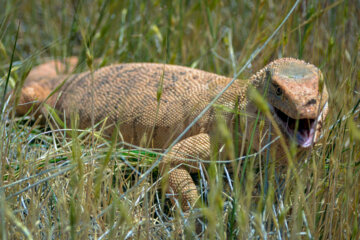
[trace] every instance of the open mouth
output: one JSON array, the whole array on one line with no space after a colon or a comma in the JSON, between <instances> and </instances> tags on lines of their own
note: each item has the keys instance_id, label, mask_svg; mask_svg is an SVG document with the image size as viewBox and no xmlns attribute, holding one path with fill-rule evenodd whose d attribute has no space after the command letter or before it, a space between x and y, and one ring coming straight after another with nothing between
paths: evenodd
<instances>
[{"instance_id":1,"label":"open mouth","mask_svg":"<svg viewBox=\"0 0 360 240\"><path fill-rule=\"evenodd\" d=\"M290 117L280 110L275 107L272 106L273 114L283 132L289 136L289 137L294 139L298 145L304 148L311 146L314 138L315 130L315 125L316 119L295 119Z\"/></svg>"}]
</instances>

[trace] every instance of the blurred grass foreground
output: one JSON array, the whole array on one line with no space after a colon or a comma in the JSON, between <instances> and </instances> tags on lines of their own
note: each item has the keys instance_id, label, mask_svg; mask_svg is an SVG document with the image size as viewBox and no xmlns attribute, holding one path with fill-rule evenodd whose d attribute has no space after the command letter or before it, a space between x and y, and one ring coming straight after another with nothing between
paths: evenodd
<instances>
[{"instance_id":1,"label":"blurred grass foreground","mask_svg":"<svg viewBox=\"0 0 360 240\"><path fill-rule=\"evenodd\" d=\"M174 0L123 0L77 0L61 1L39 0L0 0L0 91L2 102L0 130L0 239L147 239L198 238L223 239L360 239L360 121L359 117L360 85L360 2L355 0L264 1ZM31 68L49 59L63 59L70 56L78 56L81 61L75 72L91 70L114 63L137 62L154 62L184 65L231 77L238 72L250 58L255 57L239 77L247 78L272 60L282 57L296 57L314 64L321 69L330 94L330 110L321 140L304 159L280 171L272 161L265 165L266 159L260 155L250 155L243 184L235 183L221 165L217 165L208 184L199 173L199 188L205 204L185 217L177 205L173 206L165 196L160 177L156 170L152 174L144 175L159 155L159 151L128 145L102 138L99 132L72 129L60 130L49 122L42 126L28 116L18 118L13 115L13 107L4 97L6 93L21 86ZM260 52L258 50L273 33L275 34ZM196 224L201 226L202 235L197 235ZM274 31L285 18L285 22L278 32Z\"/></svg>"}]
</instances>

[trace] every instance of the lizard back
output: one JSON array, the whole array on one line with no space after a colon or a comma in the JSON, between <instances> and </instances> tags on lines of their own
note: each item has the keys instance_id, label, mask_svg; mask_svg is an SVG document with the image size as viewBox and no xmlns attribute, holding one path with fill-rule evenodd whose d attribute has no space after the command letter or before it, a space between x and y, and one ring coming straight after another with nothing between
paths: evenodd
<instances>
[{"instance_id":1,"label":"lizard back","mask_svg":"<svg viewBox=\"0 0 360 240\"><path fill-rule=\"evenodd\" d=\"M106 133L111 134L115 124L118 124L125 141L138 144L145 134L153 136L146 136L154 141L150 144L155 147L165 147L170 143L172 138L177 136L205 107L215 96L231 79L211 73L186 67L164 64L142 63L133 63L129 64L118 64L102 68L93 72L87 72L70 76L59 92L59 96L55 95L50 102L56 102L55 107L69 120L70 112L78 112L80 119L80 128L90 127L92 114L96 123L106 118L110 121ZM238 96L245 96L245 86L240 86L239 79L231 88L223 94L217 103L233 107ZM214 119L214 109L210 109L194 126L187 136L209 131Z\"/></svg>"}]
</instances>

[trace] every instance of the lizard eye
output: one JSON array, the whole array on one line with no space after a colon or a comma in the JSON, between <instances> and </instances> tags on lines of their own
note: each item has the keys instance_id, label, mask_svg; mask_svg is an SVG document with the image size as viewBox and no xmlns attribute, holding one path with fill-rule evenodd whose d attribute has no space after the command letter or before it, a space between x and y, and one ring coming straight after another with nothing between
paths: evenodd
<instances>
[{"instance_id":1,"label":"lizard eye","mask_svg":"<svg viewBox=\"0 0 360 240\"><path fill-rule=\"evenodd\" d=\"M279 85L278 85L274 83L272 83L273 86L275 90L275 94L278 96L281 96L282 94L282 90Z\"/></svg>"}]
</instances>

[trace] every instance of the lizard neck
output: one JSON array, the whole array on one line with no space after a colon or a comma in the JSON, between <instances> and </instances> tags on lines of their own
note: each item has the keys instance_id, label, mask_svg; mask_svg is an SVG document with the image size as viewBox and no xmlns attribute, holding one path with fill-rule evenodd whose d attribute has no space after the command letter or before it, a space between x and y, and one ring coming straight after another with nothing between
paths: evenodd
<instances>
[{"instance_id":1,"label":"lizard neck","mask_svg":"<svg viewBox=\"0 0 360 240\"><path fill-rule=\"evenodd\" d=\"M231 86L224 92L223 97L225 99L230 102L231 102L231 105L227 104L230 108L230 106L235 107L236 103L238 105L240 110L245 109L246 106L248 102L247 93L248 87L250 86L251 82L248 80L239 79L235 79L235 80ZM232 78L226 78L226 84L225 84L220 87L224 88L231 80L232 82Z\"/></svg>"}]
</instances>

